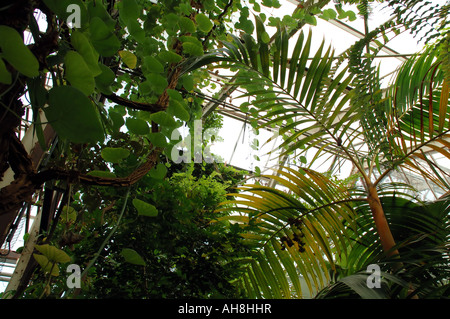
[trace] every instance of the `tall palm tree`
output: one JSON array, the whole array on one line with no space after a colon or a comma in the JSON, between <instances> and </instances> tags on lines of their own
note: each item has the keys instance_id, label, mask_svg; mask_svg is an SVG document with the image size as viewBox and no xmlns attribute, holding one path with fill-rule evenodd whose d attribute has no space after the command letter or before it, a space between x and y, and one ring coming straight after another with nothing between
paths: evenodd
<instances>
[{"instance_id":1,"label":"tall palm tree","mask_svg":"<svg viewBox=\"0 0 450 319\"><path fill-rule=\"evenodd\" d=\"M405 21L388 22L367 35L342 55L336 58L331 47L325 48L324 42L313 53L311 46L313 39L312 32L301 31L291 51L288 31L280 27L269 42L263 21L256 17L256 40L247 34L223 43L224 47L216 57L223 65L237 69L236 84L248 91L241 97L250 97L249 105L259 128L277 126L284 139L280 147L283 155L294 153L299 156L314 148L315 155L307 168L280 167L274 174L264 176L278 183L278 187L265 186L258 183L243 185L221 209L235 213L223 218L238 224L247 230L246 241L255 248L254 256L240 260L244 270L241 285L251 297L271 298L311 297L325 287L317 297L339 296L349 287L361 297L414 296L429 296L448 287L449 197L435 203L423 203L410 195L411 185L387 183L385 178L395 171L410 170L447 195L450 189L447 181L448 171L431 157L435 153L450 161L450 110L448 106L449 83L448 34L408 60L397 73L395 80L388 90L381 87L378 69L372 65L372 59L388 40L386 36L387 31L398 31ZM351 162L358 183L346 183L327 173L320 173L310 168L319 158L337 156ZM377 263L390 271L383 274L394 285L391 291L370 289L365 285L367 264ZM367 57L365 50L369 45L371 56Z\"/></svg>"}]
</instances>

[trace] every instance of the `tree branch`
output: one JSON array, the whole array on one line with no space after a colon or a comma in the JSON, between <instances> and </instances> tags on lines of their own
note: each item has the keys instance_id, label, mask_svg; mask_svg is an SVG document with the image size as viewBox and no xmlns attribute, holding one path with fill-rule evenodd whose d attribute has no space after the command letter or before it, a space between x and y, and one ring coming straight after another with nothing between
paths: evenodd
<instances>
[{"instance_id":1,"label":"tree branch","mask_svg":"<svg viewBox=\"0 0 450 319\"><path fill-rule=\"evenodd\" d=\"M108 99L113 102L128 108L145 111L152 113L154 113L165 110L165 106L158 104L152 104L140 102L132 101L128 99L123 98L113 93L113 94L108 95L102 94L102 96Z\"/></svg>"},{"instance_id":2,"label":"tree branch","mask_svg":"<svg viewBox=\"0 0 450 319\"><path fill-rule=\"evenodd\" d=\"M132 185L139 181L144 176L155 166L159 159L159 156L162 150L160 148L156 148L147 156L147 160L139 167L126 177L116 178L110 178L88 175L75 170L66 170L59 168L54 168L36 173L29 172L21 175L9 185L0 190L0 215L6 214L12 210L16 210L20 208L24 202L30 200L31 196L37 188L47 181L55 179L60 180L65 180L69 183L81 183L87 185L121 187L127 187Z\"/></svg>"}]
</instances>

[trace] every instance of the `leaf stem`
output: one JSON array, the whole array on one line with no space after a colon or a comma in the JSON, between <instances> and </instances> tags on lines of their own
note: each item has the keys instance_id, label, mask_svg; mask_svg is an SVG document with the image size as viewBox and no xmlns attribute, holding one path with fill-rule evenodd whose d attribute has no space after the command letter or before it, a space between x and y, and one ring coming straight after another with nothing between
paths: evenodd
<instances>
[{"instance_id":1,"label":"leaf stem","mask_svg":"<svg viewBox=\"0 0 450 319\"><path fill-rule=\"evenodd\" d=\"M84 279L87 275L88 271L94 264L100 255L106 245L119 226L120 223L122 218L125 211L130 192L130 186L127 190L120 214L116 224L114 227L102 243L97 252L83 271L81 275L81 279ZM79 290L79 288L78 287L75 291L74 295L78 294Z\"/></svg>"}]
</instances>

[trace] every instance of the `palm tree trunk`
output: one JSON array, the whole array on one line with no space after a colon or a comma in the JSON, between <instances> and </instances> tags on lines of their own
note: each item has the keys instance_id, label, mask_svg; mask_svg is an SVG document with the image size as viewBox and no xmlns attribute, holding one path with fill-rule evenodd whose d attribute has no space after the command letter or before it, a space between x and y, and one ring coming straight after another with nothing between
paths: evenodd
<instances>
[{"instance_id":1,"label":"palm tree trunk","mask_svg":"<svg viewBox=\"0 0 450 319\"><path fill-rule=\"evenodd\" d=\"M398 250L393 248L397 245L396 244L390 229L389 225L385 216L384 211L375 186L371 184L368 187L368 201L377 230L384 252L389 256L399 255Z\"/></svg>"}]
</instances>

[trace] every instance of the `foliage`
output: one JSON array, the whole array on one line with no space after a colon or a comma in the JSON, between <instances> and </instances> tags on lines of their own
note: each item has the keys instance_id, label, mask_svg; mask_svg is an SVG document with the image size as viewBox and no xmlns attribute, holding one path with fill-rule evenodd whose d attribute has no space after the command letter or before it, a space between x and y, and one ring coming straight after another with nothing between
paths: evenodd
<instances>
[{"instance_id":1,"label":"foliage","mask_svg":"<svg viewBox=\"0 0 450 319\"><path fill-rule=\"evenodd\" d=\"M386 183L385 178L395 170L410 169L448 194L447 171L432 160L431 150L448 159L449 110L448 7L420 1L383 1L394 13L396 18L370 31L339 57L323 42L313 50L314 32L302 27L317 24L317 19L356 20L356 14L341 4L356 4L355 9L367 22L371 1L337 1L333 9L327 0L301 2L293 13L282 18L268 17L261 8L280 8L280 1L200 0L163 1L117 0L11 1L0 9L0 179L11 166L15 181L0 190L0 215L15 217L16 211L31 199L37 188L60 190L65 194L57 210L45 212L53 217L49 229L41 230L29 276L23 277L15 298L239 298L320 298L363 297L376 298L448 298L448 199L423 203L416 198L418 194L405 185ZM241 184L243 174L221 164L192 164L195 154L184 163L175 163L173 155L180 141L171 137L185 126L193 135L196 120L203 120L204 130L220 128L221 116L202 117L202 89L208 87L210 74L215 67L228 68L236 75L232 84L246 90L241 110L248 113L254 129L280 127L282 155L299 157L302 168L280 167L271 175L263 175L271 184ZM374 58L393 37L408 31L430 44L402 65L388 89L384 90ZM25 110L23 100L31 101L32 127L42 149L50 154L43 163L34 163L15 134ZM356 173L343 182L330 172L321 173L310 169L322 157L349 161ZM82 289L68 289L62 268L70 263L82 265ZM365 285L368 264L378 264L383 270L383 289L371 290ZM48 140L43 132L49 123L58 138ZM80 9L79 22L67 8L72 3ZM39 25L34 11L46 16L46 29ZM23 34L29 30L32 44L25 45ZM204 137L203 150L216 137ZM305 154L314 151L314 158L307 162ZM276 32L270 35L267 28L274 27ZM355 149L360 141L365 149Z\"/></svg>"},{"instance_id":2,"label":"foliage","mask_svg":"<svg viewBox=\"0 0 450 319\"><path fill-rule=\"evenodd\" d=\"M396 29L399 22L385 24L367 34L338 59L333 59L332 51L321 46L314 52L310 52L311 34L299 33L293 49L289 50L289 33L281 25L270 43L264 40L264 26L262 20L256 17L256 40L246 34L241 39L233 37L218 54L222 61L222 66L228 66L238 70L236 83L248 91L240 97L251 97L245 108L253 107L257 127L279 126L284 139L281 145L284 154L301 155L314 148L315 155L310 166L322 155L338 154L351 162L361 179L362 189L347 185L337 193L330 181L324 182L325 175L302 168L297 169L280 167L273 176L264 176L278 183L281 188L246 185L242 187L237 200L230 201L242 215L230 217L244 226L256 227L252 242L261 252L256 261L252 260L248 269L249 279L244 280L248 291L263 298L301 296L300 276L313 294L324 285L322 278L328 281L327 272L338 272L340 263L355 254L361 261L351 260L348 264L357 267L346 274L355 277L344 279L348 285L368 277L356 275L369 264L389 259L387 272L402 270L410 275L421 273L419 282L406 275L411 285L419 287L411 294L407 284L393 294L382 293L383 297L427 296L445 288L448 282L446 241L448 237L448 228L444 226L441 241L435 242L432 250L440 251L434 264L435 256L422 255L418 258L401 243L428 236L437 230L421 228L420 223L431 225L426 219L430 211L422 212L417 221L411 221L419 233L399 233L395 219L400 218L405 207L394 209L386 203L389 192L385 193L383 179L392 171L401 167L410 168L442 189L442 193L448 192L448 186L440 175L445 173L443 167L428 158L430 149L449 159L446 149L448 130L448 89L443 81L441 64L435 61L439 53L436 44L405 63L391 88L391 96L382 91L378 72L372 63L373 56L390 40L385 33L387 29ZM286 233L286 228L293 225L293 220L302 221L320 217L320 228L313 224L309 228L312 240L307 240L306 231ZM370 211L370 228L352 238L346 232L357 228L363 206ZM417 205L399 186L391 185L409 205ZM279 242L291 247L288 257L282 254L275 240L279 236ZM445 207L439 207L439 224L446 223L448 212ZM361 141L369 148L367 153L354 151L356 141ZM378 37L382 38L368 56L364 56L364 51ZM430 260L430 269L415 266L418 259ZM415 252L430 250L426 242L418 241L421 245ZM346 243L349 237L363 246ZM396 281L405 283L403 272ZM406 85L399 82L407 79L414 83ZM370 243L366 256L360 253ZM375 254L383 256L372 260ZM429 112L425 110L424 105L429 105ZM309 178L304 180L305 169ZM311 250L310 257L303 253ZM400 109L398 101L405 107ZM344 231L338 229L344 224ZM328 210L335 212L327 215Z\"/></svg>"},{"instance_id":3,"label":"foliage","mask_svg":"<svg viewBox=\"0 0 450 319\"><path fill-rule=\"evenodd\" d=\"M89 212L84 205L88 200L77 195L71 205L75 215L68 219L61 221L53 237L61 240L57 245L63 247L71 257L71 262L81 265L87 272L82 285L83 289L74 296L70 289L57 283L64 282L66 275L52 281L46 294L49 299L61 296L84 298L213 298L223 297L235 298L240 296L240 292L230 284L239 274L237 267L233 266L233 259L247 253L247 248L242 245L239 234L239 229L212 222L220 216L214 212L216 205L224 200L230 183L228 178L239 178L239 172L222 167L218 172L212 166L200 168L190 165L181 170L171 170L170 177L155 184L153 179L145 178L135 186L133 192L135 199L127 201L124 215L120 220L118 208L124 206L124 200L116 196L112 206ZM34 297L41 292L38 278L43 275L38 271L32 281L37 283L28 287L25 297ZM117 223L117 228L91 268L87 269L98 248ZM142 214L138 202L154 207L156 214ZM99 193L105 195L96 198L106 198L110 195L106 189L95 189ZM78 194L88 193L87 189L81 189ZM75 242L69 239L75 239L74 234L78 235Z\"/></svg>"}]
</instances>

